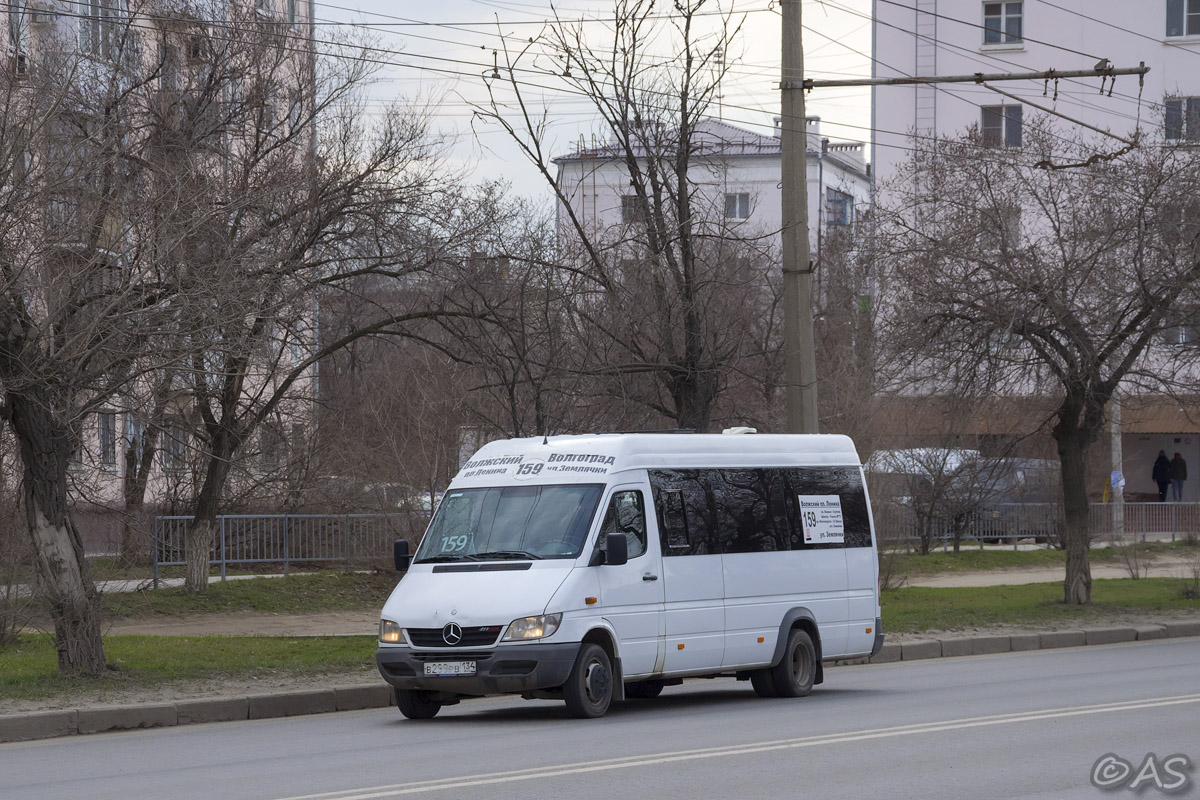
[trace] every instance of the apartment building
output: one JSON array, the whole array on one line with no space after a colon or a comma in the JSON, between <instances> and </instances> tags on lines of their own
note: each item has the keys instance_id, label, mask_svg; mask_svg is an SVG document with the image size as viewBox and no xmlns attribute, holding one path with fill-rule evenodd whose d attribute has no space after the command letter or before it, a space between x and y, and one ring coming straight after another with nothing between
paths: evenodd
<instances>
[{"instance_id":1,"label":"apartment building","mask_svg":"<svg viewBox=\"0 0 1200 800\"><path fill-rule=\"evenodd\" d=\"M1013 98L974 83L873 87L871 158L882 197L916 140L932 136L953 137L976 130L986 144L1005 149L1020 149L1030 120L1051 110L1071 118L1053 120L1061 132L1095 137L1098 153L1116 150L1122 144L1077 124L1073 120L1125 137L1140 129L1146 138L1163 138L1169 143L1200 140L1200 0L1002 0L873 0L873 74L876 78L1089 69L1103 66L1151 68L1147 76L1002 82L996 85ZM1200 465L1200 418L1195 404L1164 397L1135 397L1133 388L1121 420L1126 499L1151 500L1158 496L1150 474L1157 452L1180 453L1191 464ZM1160 348L1187 347L1200 345L1200 319L1182 319L1161 338ZM985 436L992 432L988 415L980 415L966 433ZM1185 484L1185 501L1200 499L1200 480Z\"/></svg>"},{"instance_id":2,"label":"apartment building","mask_svg":"<svg viewBox=\"0 0 1200 800\"><path fill-rule=\"evenodd\" d=\"M748 237L778 232L782 225L780 128L777 117L773 135L768 136L708 117L699 122L694 133L696 150L689 179L695 184L700 212L711 221L723 221L735 236L740 233ZM818 116L807 119L807 183L810 235L814 256L819 254L820 243L828 233L852 226L870 209L870 167L866 162L866 146L860 142L833 140L823 137ZM585 229L593 236L631 221L637 212L625 167L615 145L595 143L554 160L558 167L557 183ZM565 208L559 207L559 230L566 231Z\"/></svg>"},{"instance_id":3,"label":"apartment building","mask_svg":"<svg viewBox=\"0 0 1200 800\"><path fill-rule=\"evenodd\" d=\"M1076 120L1126 136L1138 127L1161 129L1168 140L1200 138L1200 25L1200 0L1152 0L1136 3L1115 0L1009 0L1003 3L974 0L874 0L873 74L876 78L1091 69L1102 59L1116 67L1135 67L1142 63L1151 69L1140 86L1138 76L1124 76L1102 83L1101 78L1005 82L1000 88L1022 99L1009 98L972 83L911 86L880 86L873 88L873 162L879 181L884 184L908 151L910 135L960 135L974 127L1000 147L1021 147L1024 122L1043 105Z\"/></svg>"},{"instance_id":4,"label":"apartment building","mask_svg":"<svg viewBox=\"0 0 1200 800\"><path fill-rule=\"evenodd\" d=\"M79 307L123 310L131 304L113 299L145 288L154 269L191 267L199 298L226 278L205 266L221 261L220 247L233 247L225 200L250 174L271 171L280 182L304 175L313 153L308 114L313 47L312 0L244 0L184 2L169 0L15 0L4 7L0 38L8 69L3 85L9 109L24 108L45 118L4 132L6 147L22 135L27 153L11 162L28 168L41 184L29 188L43 199L33 204L27 275L55 289L33 304L37 314L70 316L71 325L102 324L102 314L92 323ZM114 392L86 406L86 413L73 423L76 441L67 471L78 498L91 508L121 508L133 476L145 484L144 504L186 503L194 490L206 448L195 392L198 373L209 369L217 382L233 341L228 329L207 332L210 351L199 358L152 356L146 364L119 363L123 373ZM246 397L269 395L280 376L304 360L316 345L316 297L278 305L255 330L258 343L244 377ZM287 462L289 451L308 438L316 389L316 365L293 383L288 400L261 427L239 468L247 485L260 483ZM134 157L159 159L150 178L123 186L110 177L115 166ZM64 100L56 110L12 99L53 89L56 81ZM120 118L113 124L98 119L106 91L121 90ZM163 328L162 348L200 341L198 330L186 330L172 341ZM250 148L279 150L248 167ZM171 194L176 206L149 207ZM152 457L142 458L153 433ZM103 138L118 138L118 153Z\"/></svg>"}]
</instances>

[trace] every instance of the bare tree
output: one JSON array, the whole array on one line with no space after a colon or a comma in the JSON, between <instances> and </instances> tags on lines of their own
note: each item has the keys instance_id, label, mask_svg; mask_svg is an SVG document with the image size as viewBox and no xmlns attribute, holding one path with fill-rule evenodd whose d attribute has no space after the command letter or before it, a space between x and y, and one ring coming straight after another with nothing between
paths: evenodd
<instances>
[{"instance_id":1,"label":"bare tree","mask_svg":"<svg viewBox=\"0 0 1200 800\"><path fill-rule=\"evenodd\" d=\"M0 383L4 399L0 411L15 437L23 475L23 506L40 586L50 606L60 670L99 675L105 668L96 591L90 577L80 534L72 519L68 469L80 447L80 433L87 415L144 371L146 347L170 321L177 290L131 230L148 224L142 212L161 201L145 167L149 140L141 94L147 81L137 34L125 21L110 19L83 24L82 49L58 40L53 26L25 45L21 69L5 71L0 78L0 329Z\"/></svg>"},{"instance_id":2,"label":"bare tree","mask_svg":"<svg viewBox=\"0 0 1200 800\"><path fill-rule=\"evenodd\" d=\"M711 429L722 390L760 352L752 331L730 320L734 308L749 322L774 306L760 291L773 233L736 237L727 230L719 200L703 191L704 180L722 168L722 143L704 132L703 120L716 97L727 53L740 28L728 15L709 16L707 0L677 2L668 18L652 0L617 0L609 40L602 45L585 33L583 24L557 19L519 51L505 51L505 77L491 84L492 100L477 116L506 130L556 194L562 230L561 263L586 280L586 290L575 295L574 311L587 333L586 370L607 380L609 394L618 399L630 398L682 428ZM588 156L619 163L629 181L629 202L626 225L597 232L578 214L571 201L573 187L560 185L547 146L547 116L530 108L521 85L522 69L552 65L570 90L582 95L601 118L607 142Z\"/></svg>"},{"instance_id":3,"label":"bare tree","mask_svg":"<svg viewBox=\"0 0 1200 800\"><path fill-rule=\"evenodd\" d=\"M174 254L189 297L181 328L191 332L183 381L190 402L180 424L188 429L189 444L200 456L193 517L186 536L188 590L206 591L216 517L224 503L237 455L262 428L261 436L291 439L293 430L312 431L316 388L315 364L358 336L405 333L405 326L436 316L437 292L403 291L403 302L363 315L355 328L332 339L319 333L319 304L366 275L411 288L430 258L427 237L456 238L455 225L473 222L454 212L453 173L445 169L422 114L394 107L367 125L360 96L376 67L352 45L327 47L307 60L296 58L309 45L302 37L261 25L249 7L211 33L204 28L186 31L203 42L191 68L179 72L178 113L164 115L164 146L174 157L161 159L164 182L177 188L178 200L169 208L172 226L186 232Z\"/></svg>"},{"instance_id":4,"label":"bare tree","mask_svg":"<svg viewBox=\"0 0 1200 800\"><path fill-rule=\"evenodd\" d=\"M1147 141L1131 151L1095 158L1094 141L1068 138L1040 120L1018 150L989 147L977 137L914 144L915 151L890 194L896 200L883 224L879 250L891 275L888 321L891 352L905 357L903 375L907 391L975 398L1004 394L1052 400L1053 409L1044 422L1056 444L1061 464L1066 530L1065 600L1069 605L1090 603L1089 533L1085 467L1088 451L1105 426L1106 410L1115 391L1172 392L1195 387L1192 350L1155 347L1156 339L1178 314L1195 309L1200 268L1197 183L1200 159L1192 149Z\"/></svg>"}]
</instances>

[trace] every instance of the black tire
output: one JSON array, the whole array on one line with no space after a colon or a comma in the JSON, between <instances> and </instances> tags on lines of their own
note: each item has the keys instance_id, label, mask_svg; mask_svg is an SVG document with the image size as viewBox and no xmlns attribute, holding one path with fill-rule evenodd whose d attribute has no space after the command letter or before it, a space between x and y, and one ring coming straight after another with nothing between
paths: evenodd
<instances>
[{"instance_id":1,"label":"black tire","mask_svg":"<svg viewBox=\"0 0 1200 800\"><path fill-rule=\"evenodd\" d=\"M441 710L442 703L432 698L432 693L427 691L396 689L395 694L396 704L401 713L408 719L431 719Z\"/></svg>"},{"instance_id":2,"label":"black tire","mask_svg":"<svg viewBox=\"0 0 1200 800\"><path fill-rule=\"evenodd\" d=\"M625 685L625 697L635 699L653 699L660 695L663 690L664 686L661 681L638 681L629 683Z\"/></svg>"},{"instance_id":3,"label":"black tire","mask_svg":"<svg viewBox=\"0 0 1200 800\"><path fill-rule=\"evenodd\" d=\"M564 697L568 711L573 716L579 718L598 718L606 713L612 701L614 676L608 654L597 644L584 644L580 650L567 682L563 686Z\"/></svg>"},{"instance_id":4,"label":"black tire","mask_svg":"<svg viewBox=\"0 0 1200 800\"><path fill-rule=\"evenodd\" d=\"M773 677L769 668L752 671L750 677L751 683L755 691L760 697L769 698L774 698L778 696L775 687Z\"/></svg>"},{"instance_id":5,"label":"black tire","mask_svg":"<svg viewBox=\"0 0 1200 800\"><path fill-rule=\"evenodd\" d=\"M809 694L814 684L817 664L816 651L811 638L807 632L799 628L791 630L780 662L770 669L773 684L778 697L800 697Z\"/></svg>"}]
</instances>

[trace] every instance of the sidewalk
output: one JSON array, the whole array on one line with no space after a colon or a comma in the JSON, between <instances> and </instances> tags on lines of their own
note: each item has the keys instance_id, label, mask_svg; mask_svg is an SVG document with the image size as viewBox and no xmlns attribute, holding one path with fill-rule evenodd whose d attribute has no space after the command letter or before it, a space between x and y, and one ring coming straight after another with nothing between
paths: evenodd
<instances>
[{"instance_id":1,"label":"sidewalk","mask_svg":"<svg viewBox=\"0 0 1200 800\"><path fill-rule=\"evenodd\" d=\"M153 578L142 579L127 579L95 581L95 585L100 594L111 593L123 593L134 592L153 588ZM258 578L278 578L286 576L278 573L250 574L227 575L225 579L218 576L209 576L209 584L215 584L227 580L244 580ZM158 578L158 588L166 588L179 587L184 585L185 578ZM26 584L17 584L15 588L16 598L24 598L30 596L31 587ZM305 572L293 572L292 575L313 574Z\"/></svg>"},{"instance_id":2,"label":"sidewalk","mask_svg":"<svg viewBox=\"0 0 1200 800\"><path fill-rule=\"evenodd\" d=\"M1064 577L1064 566L1054 566L1042 568L1023 568L1008 570L995 570L916 576L910 577L904 586L939 587L977 587L1007 585L1020 585L1050 582L1061 582ZM1151 563L1144 577L1168 577L1191 578L1191 563L1183 559L1162 559ZM1123 565L1111 563L1091 564L1092 579L1129 578L1130 574Z\"/></svg>"}]
</instances>

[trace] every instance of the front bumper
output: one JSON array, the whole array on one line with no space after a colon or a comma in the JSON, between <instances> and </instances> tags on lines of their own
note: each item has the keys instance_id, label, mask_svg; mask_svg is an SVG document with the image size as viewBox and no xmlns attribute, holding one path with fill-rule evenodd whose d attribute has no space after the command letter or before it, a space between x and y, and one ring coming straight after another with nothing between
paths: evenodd
<instances>
[{"instance_id":1,"label":"front bumper","mask_svg":"<svg viewBox=\"0 0 1200 800\"><path fill-rule=\"evenodd\" d=\"M556 644L526 644L463 652L418 650L407 647L379 647L376 652L377 665L384 680L396 688L434 691L473 696L534 691L561 687L569 676L581 645L576 642ZM476 675L440 677L424 675L424 664L431 661L476 661Z\"/></svg>"}]
</instances>

